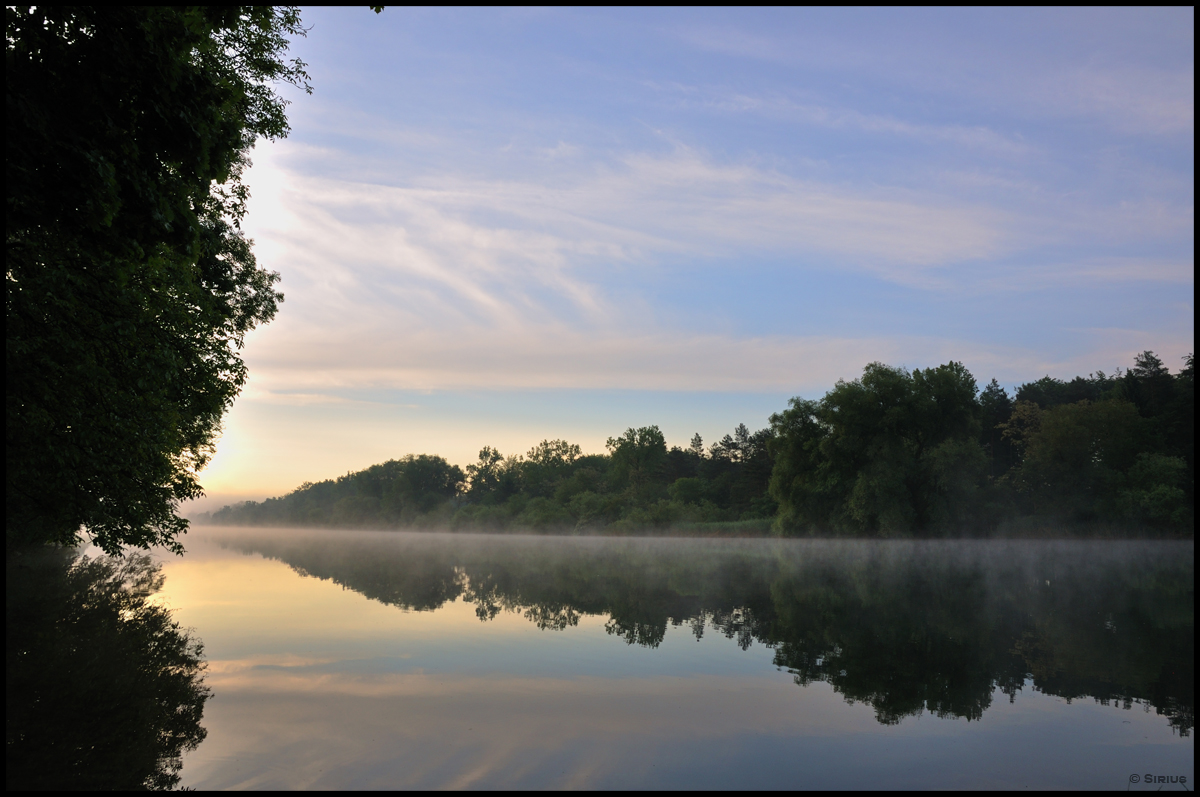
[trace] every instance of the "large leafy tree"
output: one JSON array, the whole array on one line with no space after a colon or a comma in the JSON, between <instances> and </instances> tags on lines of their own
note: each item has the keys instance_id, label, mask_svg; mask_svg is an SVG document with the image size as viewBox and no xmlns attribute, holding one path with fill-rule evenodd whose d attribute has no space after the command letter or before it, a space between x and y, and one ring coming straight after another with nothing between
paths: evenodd
<instances>
[{"instance_id":1,"label":"large leafy tree","mask_svg":"<svg viewBox=\"0 0 1200 797\"><path fill-rule=\"evenodd\" d=\"M988 458L989 466L989 477L994 480L1000 478L1015 464L1017 453L1010 440L1004 437L1000 426L1012 416L1013 401L994 377L981 392L979 398L981 413L981 431L980 442Z\"/></svg>"},{"instance_id":2,"label":"large leafy tree","mask_svg":"<svg viewBox=\"0 0 1200 797\"><path fill-rule=\"evenodd\" d=\"M309 91L303 62L285 59L289 36L304 34L297 9L268 7L98 8L36 6L6 10L6 518L8 543L39 542L70 544L87 535L107 551L161 544L176 548L187 522L176 514L178 503L202 493L196 474L207 462L223 415L247 378L238 351L248 330L272 318L282 297L274 288L279 276L258 267L240 227L248 195L241 178L254 140L287 135L286 103L274 89L282 81Z\"/></svg>"},{"instance_id":3,"label":"large leafy tree","mask_svg":"<svg viewBox=\"0 0 1200 797\"><path fill-rule=\"evenodd\" d=\"M967 511L987 460L978 442L980 408L975 380L962 364L953 362L933 368L909 371L872 362L859 380L841 381L819 402L793 399L789 409L773 416L775 458L769 493L780 505L778 520L781 529L903 535L918 532L945 532L968 523Z\"/></svg>"},{"instance_id":4,"label":"large leafy tree","mask_svg":"<svg viewBox=\"0 0 1200 797\"><path fill-rule=\"evenodd\" d=\"M44 549L16 552L6 561L6 790L164 790L179 786L182 754L195 749L207 736L200 722L210 691L205 685L203 647L152 597L165 583L161 568L148 556L135 554L121 560L81 557L69 550Z\"/></svg>"},{"instance_id":5,"label":"large leafy tree","mask_svg":"<svg viewBox=\"0 0 1200 797\"><path fill-rule=\"evenodd\" d=\"M611 453L611 465L613 473L618 483L637 489L643 487L660 473L668 454L664 435L656 425L640 428L628 428L625 433L615 438L608 438L606 445Z\"/></svg>"}]
</instances>

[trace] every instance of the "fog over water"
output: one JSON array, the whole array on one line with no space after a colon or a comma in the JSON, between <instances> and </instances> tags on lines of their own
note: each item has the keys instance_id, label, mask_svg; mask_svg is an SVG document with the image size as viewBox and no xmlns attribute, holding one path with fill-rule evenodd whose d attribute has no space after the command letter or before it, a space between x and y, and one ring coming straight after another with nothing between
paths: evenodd
<instances>
[{"instance_id":1,"label":"fog over water","mask_svg":"<svg viewBox=\"0 0 1200 797\"><path fill-rule=\"evenodd\" d=\"M870 787L1120 787L1142 770L1192 778L1194 706L1193 543L700 540L207 528L189 534L187 557L164 559L164 601L204 642L209 661L208 739L184 759L183 784L198 787Z\"/></svg>"}]
</instances>

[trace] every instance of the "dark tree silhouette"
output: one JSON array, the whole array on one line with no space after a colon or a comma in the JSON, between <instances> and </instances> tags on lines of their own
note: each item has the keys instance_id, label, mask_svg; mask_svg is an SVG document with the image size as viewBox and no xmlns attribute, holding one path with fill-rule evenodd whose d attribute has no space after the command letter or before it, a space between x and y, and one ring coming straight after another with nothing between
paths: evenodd
<instances>
[{"instance_id":1,"label":"dark tree silhouette","mask_svg":"<svg viewBox=\"0 0 1200 797\"><path fill-rule=\"evenodd\" d=\"M166 789L178 784L182 753L195 748L206 736L199 722L210 691L203 685L202 646L174 623L168 610L147 601L162 585L162 574L147 556L131 555L122 560L81 558L68 549L42 548L9 554L6 564L6 785L7 789L72 790Z\"/></svg>"}]
</instances>

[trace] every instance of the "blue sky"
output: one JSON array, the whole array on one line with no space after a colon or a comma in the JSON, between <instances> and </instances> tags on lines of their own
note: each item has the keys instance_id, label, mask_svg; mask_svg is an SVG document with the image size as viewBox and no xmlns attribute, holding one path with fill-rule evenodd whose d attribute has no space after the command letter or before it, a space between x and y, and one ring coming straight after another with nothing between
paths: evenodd
<instances>
[{"instance_id":1,"label":"blue sky","mask_svg":"<svg viewBox=\"0 0 1200 797\"><path fill-rule=\"evenodd\" d=\"M519 454L543 438L564 437L593 451L628 426L658 423L674 445L699 432L710 442L742 422L757 429L793 395L817 396L874 360L916 368L962 360L982 384L994 376L1004 384L1127 366L1136 352L1153 348L1175 368L1194 340L1194 12L1190 10L425 10L305 9L309 34L292 48L310 66L314 95L288 90L291 136L254 149L248 229L262 264L281 273L286 300L276 321L251 335L244 354L252 372L204 481L212 504L273 494L408 453L437 453L465 465L485 443Z\"/></svg>"}]
</instances>

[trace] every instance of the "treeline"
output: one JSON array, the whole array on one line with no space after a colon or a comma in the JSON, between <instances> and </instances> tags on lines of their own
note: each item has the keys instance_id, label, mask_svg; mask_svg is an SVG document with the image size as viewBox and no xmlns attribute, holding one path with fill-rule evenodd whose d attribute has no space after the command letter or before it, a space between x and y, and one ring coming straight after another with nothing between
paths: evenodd
<instances>
[{"instance_id":1,"label":"treeline","mask_svg":"<svg viewBox=\"0 0 1200 797\"><path fill-rule=\"evenodd\" d=\"M478 530L564 530L622 532L651 529L720 533L778 533L786 535L917 536L979 535L1054 527L1192 536L1194 526L1194 357L1175 375L1151 352L1144 352L1127 371L1110 375L1100 372L1066 381L1047 377L1021 385L1012 397L993 379L983 390L959 362L913 371L873 362L858 380L841 381L820 400L795 399L763 429L753 433L743 424L707 449L698 433L687 448L669 447L657 426L633 429L607 441L607 453L584 455L580 447L562 440L544 441L522 456L506 456L489 446L464 470L435 455L412 455L317 484L306 483L284 497L226 507L199 520L218 524L353 527L430 527Z\"/></svg>"}]
</instances>

